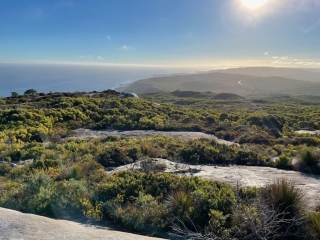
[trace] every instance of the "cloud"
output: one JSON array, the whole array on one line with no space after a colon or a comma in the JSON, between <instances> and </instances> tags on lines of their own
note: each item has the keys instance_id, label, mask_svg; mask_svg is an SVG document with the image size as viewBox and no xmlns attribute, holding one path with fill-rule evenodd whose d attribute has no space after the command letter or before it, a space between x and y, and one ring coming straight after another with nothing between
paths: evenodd
<instances>
[{"instance_id":1,"label":"cloud","mask_svg":"<svg viewBox=\"0 0 320 240\"><path fill-rule=\"evenodd\" d=\"M135 47L124 45L119 49L126 51L129 50L135 50Z\"/></svg>"},{"instance_id":2,"label":"cloud","mask_svg":"<svg viewBox=\"0 0 320 240\"><path fill-rule=\"evenodd\" d=\"M264 55L269 55L269 52L265 52Z\"/></svg>"},{"instance_id":3,"label":"cloud","mask_svg":"<svg viewBox=\"0 0 320 240\"><path fill-rule=\"evenodd\" d=\"M271 58L276 60L278 59L285 60L290 58L287 56L279 56L281 57L277 56L272 56L273 57ZM265 55L266 55L266 54L265 53Z\"/></svg>"},{"instance_id":4,"label":"cloud","mask_svg":"<svg viewBox=\"0 0 320 240\"><path fill-rule=\"evenodd\" d=\"M92 56L90 55L80 55L79 58L86 59L92 59Z\"/></svg>"},{"instance_id":5,"label":"cloud","mask_svg":"<svg viewBox=\"0 0 320 240\"><path fill-rule=\"evenodd\" d=\"M97 56L97 59L101 61L105 60L104 59L103 57L99 56Z\"/></svg>"},{"instance_id":6,"label":"cloud","mask_svg":"<svg viewBox=\"0 0 320 240\"><path fill-rule=\"evenodd\" d=\"M320 60L308 59L303 59L305 60L299 59L301 60L295 59L292 61L287 61L277 60L272 62L272 64L289 65L294 65L302 67L305 66L316 67L320 67Z\"/></svg>"},{"instance_id":7,"label":"cloud","mask_svg":"<svg viewBox=\"0 0 320 240\"><path fill-rule=\"evenodd\" d=\"M106 35L106 39L109 40L111 40L111 37L108 35Z\"/></svg>"}]
</instances>

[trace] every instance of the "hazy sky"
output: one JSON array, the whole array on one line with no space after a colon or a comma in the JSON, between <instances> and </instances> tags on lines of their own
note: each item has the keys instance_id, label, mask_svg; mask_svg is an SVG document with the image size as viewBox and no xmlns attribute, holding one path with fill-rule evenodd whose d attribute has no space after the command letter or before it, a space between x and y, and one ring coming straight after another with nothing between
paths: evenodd
<instances>
[{"instance_id":1,"label":"hazy sky","mask_svg":"<svg viewBox=\"0 0 320 240\"><path fill-rule=\"evenodd\" d=\"M270 64L276 65L320 67L320 0L134 0L73 0L69 1L27 0L0 0L0 62L78 62L128 64L185 65L245 64L249 65ZM250 7L250 1L268 1L261 8L251 9L244 6L242 1L247 1Z\"/></svg>"}]
</instances>

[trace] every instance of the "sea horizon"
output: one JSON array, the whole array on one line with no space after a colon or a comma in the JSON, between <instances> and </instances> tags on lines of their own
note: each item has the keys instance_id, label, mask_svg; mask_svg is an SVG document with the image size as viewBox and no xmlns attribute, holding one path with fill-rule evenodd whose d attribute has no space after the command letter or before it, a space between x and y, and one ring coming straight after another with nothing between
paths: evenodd
<instances>
[{"instance_id":1,"label":"sea horizon","mask_svg":"<svg viewBox=\"0 0 320 240\"><path fill-rule=\"evenodd\" d=\"M47 93L52 92L99 91L110 89L115 89L138 80L167 75L191 74L200 71L205 71L214 70L214 67L169 67L137 66L82 65L50 64L19 63L0 63L0 97L7 97L11 95L11 92L17 92L22 95L28 89L34 89L38 91Z\"/></svg>"}]
</instances>

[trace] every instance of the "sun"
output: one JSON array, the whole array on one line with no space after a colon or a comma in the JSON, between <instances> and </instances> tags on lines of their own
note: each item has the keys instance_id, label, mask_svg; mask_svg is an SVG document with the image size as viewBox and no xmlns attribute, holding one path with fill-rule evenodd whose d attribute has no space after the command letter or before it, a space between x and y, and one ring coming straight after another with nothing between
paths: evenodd
<instances>
[{"instance_id":1,"label":"sun","mask_svg":"<svg viewBox=\"0 0 320 240\"><path fill-rule=\"evenodd\" d=\"M246 7L250 9L257 9L261 7L267 3L269 1L267 0L241 0L242 4Z\"/></svg>"}]
</instances>

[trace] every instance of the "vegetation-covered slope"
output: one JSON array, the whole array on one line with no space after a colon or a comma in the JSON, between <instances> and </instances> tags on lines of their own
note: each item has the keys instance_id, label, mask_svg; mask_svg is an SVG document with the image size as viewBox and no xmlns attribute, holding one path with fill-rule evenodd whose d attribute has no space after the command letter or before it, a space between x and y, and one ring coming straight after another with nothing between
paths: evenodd
<instances>
[{"instance_id":1,"label":"vegetation-covered slope","mask_svg":"<svg viewBox=\"0 0 320 240\"><path fill-rule=\"evenodd\" d=\"M296 232L287 232L288 226L294 226L298 233L316 239L318 213L307 212L300 192L289 182L281 181L260 189L238 189L226 184L197 178L157 172L166 166L158 166L145 171L127 171L108 175L104 168L111 168L142 160L146 166L150 163L150 158L159 157L192 164L232 164L268 166L314 173L319 173L319 152L317 151L320 141L318 136L298 135L294 131L300 128L319 129L319 109L317 101L309 102L307 96L302 99L286 98L258 99L250 100L231 94L220 94L189 92L162 93L145 95L140 99L125 99L120 97L120 93L113 91L86 93L40 93L32 90L21 96L14 93L12 97L1 99L0 122L0 206L51 217L75 219L93 219L97 221L112 220L129 230L146 232L160 236L169 237L170 231L179 235L197 233L207 240L210 233L216 239L240 239L253 234L253 239L269 231L284 239L296 236ZM161 136L133 139L111 137L99 139L77 140L66 141L64 138L72 135L72 130L80 127L99 129L137 129L202 131L216 134L224 138L239 142L241 146L229 146L218 144L214 141L200 139L189 141ZM272 223L271 231L259 225L266 213L278 215ZM286 212L282 209L284 199L290 199L290 211ZM178 106L179 102L189 101L189 107ZM252 224L243 214L251 214L249 219L258 219ZM292 163L293 158L300 159L297 165Z\"/></svg>"},{"instance_id":2,"label":"vegetation-covered slope","mask_svg":"<svg viewBox=\"0 0 320 240\"><path fill-rule=\"evenodd\" d=\"M279 77L305 81L310 82L315 82L319 83L320 81L320 73L319 69L312 69L290 68L285 68L263 67L245 67L243 68L230 68L230 69L211 71L214 72L218 72L229 73L247 75L262 77L275 77L275 76Z\"/></svg>"},{"instance_id":3,"label":"vegetation-covered slope","mask_svg":"<svg viewBox=\"0 0 320 240\"><path fill-rule=\"evenodd\" d=\"M215 71L211 72L187 75L180 75L160 77L152 78L144 80L140 80L117 89L120 91L142 93L170 92L178 90L185 91L196 91L201 92L210 91L216 93L220 93L224 92L236 94L244 96L279 95L312 95L319 96L320 82L315 80L312 82L286 78L279 76L269 76L259 76L244 74L239 70L240 73L233 73L232 69L221 72ZM318 79L315 75L313 79ZM237 72L236 68L233 72Z\"/></svg>"}]
</instances>

